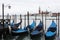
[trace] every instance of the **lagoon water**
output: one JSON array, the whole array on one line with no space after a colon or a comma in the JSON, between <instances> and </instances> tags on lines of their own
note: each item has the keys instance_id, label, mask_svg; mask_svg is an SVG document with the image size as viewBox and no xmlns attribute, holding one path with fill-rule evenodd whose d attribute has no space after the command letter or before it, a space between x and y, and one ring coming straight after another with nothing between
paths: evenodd
<instances>
[{"instance_id":1,"label":"lagoon water","mask_svg":"<svg viewBox=\"0 0 60 40\"><path fill-rule=\"evenodd\" d=\"M21 35L17 36L8 35L7 34L5 38L1 38L0 40L45 40L44 36L39 37L35 37L31 38L30 35L19 36ZM55 39L53 39L53 40L57 40ZM49 40L49 39L48 38L48 40ZM51 40L52 40L52 39L51 39Z\"/></svg>"}]
</instances>

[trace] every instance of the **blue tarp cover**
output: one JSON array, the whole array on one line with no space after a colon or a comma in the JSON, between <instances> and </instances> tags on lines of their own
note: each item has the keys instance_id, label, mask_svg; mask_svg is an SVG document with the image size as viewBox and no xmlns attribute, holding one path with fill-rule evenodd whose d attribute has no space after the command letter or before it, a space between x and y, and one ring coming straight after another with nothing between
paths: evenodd
<instances>
[{"instance_id":1,"label":"blue tarp cover","mask_svg":"<svg viewBox=\"0 0 60 40\"><path fill-rule=\"evenodd\" d=\"M34 20L33 23L29 26L32 30L36 24L36 22Z\"/></svg>"},{"instance_id":2,"label":"blue tarp cover","mask_svg":"<svg viewBox=\"0 0 60 40\"><path fill-rule=\"evenodd\" d=\"M55 32L48 31L47 33L46 31L46 36L49 37L56 35L55 34Z\"/></svg>"},{"instance_id":3,"label":"blue tarp cover","mask_svg":"<svg viewBox=\"0 0 60 40\"><path fill-rule=\"evenodd\" d=\"M57 28L57 25L53 20L49 28L48 27L48 31L52 29L51 28L54 30L58 29Z\"/></svg>"},{"instance_id":4,"label":"blue tarp cover","mask_svg":"<svg viewBox=\"0 0 60 40\"><path fill-rule=\"evenodd\" d=\"M19 30L13 31L11 32L18 33L26 32L28 30L20 29Z\"/></svg>"},{"instance_id":5,"label":"blue tarp cover","mask_svg":"<svg viewBox=\"0 0 60 40\"><path fill-rule=\"evenodd\" d=\"M53 20L50 26L51 27L57 27L57 25Z\"/></svg>"},{"instance_id":6,"label":"blue tarp cover","mask_svg":"<svg viewBox=\"0 0 60 40\"><path fill-rule=\"evenodd\" d=\"M43 27L43 24L41 20L40 23L39 22L38 27Z\"/></svg>"},{"instance_id":7,"label":"blue tarp cover","mask_svg":"<svg viewBox=\"0 0 60 40\"><path fill-rule=\"evenodd\" d=\"M35 30L30 34L35 35L36 35L40 33L38 30Z\"/></svg>"}]
</instances>

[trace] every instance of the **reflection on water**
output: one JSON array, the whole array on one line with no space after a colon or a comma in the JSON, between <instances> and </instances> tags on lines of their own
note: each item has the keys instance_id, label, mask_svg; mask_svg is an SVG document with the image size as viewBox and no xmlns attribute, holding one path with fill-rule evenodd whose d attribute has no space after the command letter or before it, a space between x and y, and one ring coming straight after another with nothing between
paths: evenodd
<instances>
[{"instance_id":1,"label":"reflection on water","mask_svg":"<svg viewBox=\"0 0 60 40\"><path fill-rule=\"evenodd\" d=\"M29 37L29 35L21 35L15 40L30 40Z\"/></svg>"},{"instance_id":2,"label":"reflection on water","mask_svg":"<svg viewBox=\"0 0 60 40\"><path fill-rule=\"evenodd\" d=\"M30 39L34 40L45 40L44 35L40 36L33 37Z\"/></svg>"},{"instance_id":3,"label":"reflection on water","mask_svg":"<svg viewBox=\"0 0 60 40\"><path fill-rule=\"evenodd\" d=\"M38 37L34 38L31 39L33 40L41 40L41 37L36 38Z\"/></svg>"},{"instance_id":4,"label":"reflection on water","mask_svg":"<svg viewBox=\"0 0 60 40\"><path fill-rule=\"evenodd\" d=\"M31 39L30 35L18 35L18 36L6 35L7 36L3 39L1 38L0 40L45 40L45 37L44 36L36 37L32 37ZM53 40L57 40L55 39L53 39ZM48 40L49 40L49 39L48 38ZM52 40L52 39L51 39L51 40Z\"/></svg>"},{"instance_id":5,"label":"reflection on water","mask_svg":"<svg viewBox=\"0 0 60 40\"><path fill-rule=\"evenodd\" d=\"M7 35L5 39L4 37L4 40L30 40L30 39L29 35L19 35L17 36Z\"/></svg>"}]
</instances>

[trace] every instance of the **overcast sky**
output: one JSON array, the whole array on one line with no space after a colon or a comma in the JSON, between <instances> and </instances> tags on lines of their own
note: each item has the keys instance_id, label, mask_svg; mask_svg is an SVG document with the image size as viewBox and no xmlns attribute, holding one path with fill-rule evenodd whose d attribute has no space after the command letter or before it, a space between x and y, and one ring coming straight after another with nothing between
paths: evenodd
<instances>
[{"instance_id":1,"label":"overcast sky","mask_svg":"<svg viewBox=\"0 0 60 40\"><path fill-rule=\"evenodd\" d=\"M37 13L40 6L42 12L42 9L44 11L49 10L47 11L56 12L60 12L60 0L0 0L0 14L2 14L2 3L6 4L5 5L5 14L9 13L10 14L26 14L28 10L30 13ZM11 9L6 8L8 7L6 6L11 5Z\"/></svg>"}]
</instances>

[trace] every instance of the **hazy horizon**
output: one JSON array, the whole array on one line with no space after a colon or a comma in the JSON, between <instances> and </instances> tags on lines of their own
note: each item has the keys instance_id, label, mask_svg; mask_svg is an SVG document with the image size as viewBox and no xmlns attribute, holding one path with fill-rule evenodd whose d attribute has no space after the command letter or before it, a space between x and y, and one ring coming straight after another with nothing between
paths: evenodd
<instances>
[{"instance_id":1,"label":"hazy horizon","mask_svg":"<svg viewBox=\"0 0 60 40\"><path fill-rule=\"evenodd\" d=\"M38 13L39 6L41 10L42 11L46 11L47 10L53 12L60 12L60 0L0 0L0 16L2 13L2 3L4 3L5 7L5 12L3 13L8 14L6 13L13 14L19 14L17 15L22 14L26 14L28 10L30 13ZM10 5L11 7L11 9L8 9L6 5Z\"/></svg>"}]
</instances>

